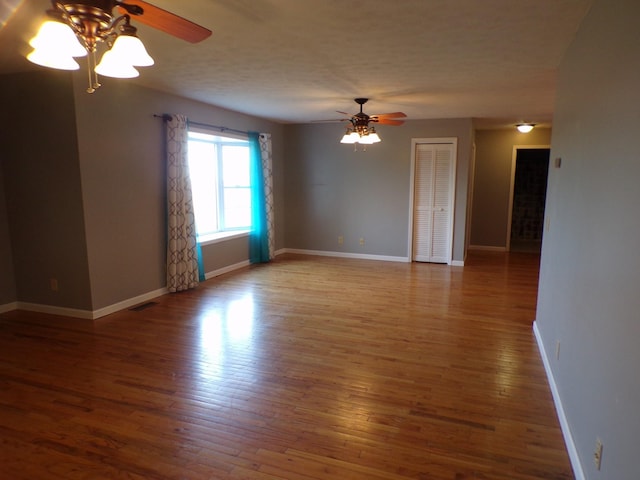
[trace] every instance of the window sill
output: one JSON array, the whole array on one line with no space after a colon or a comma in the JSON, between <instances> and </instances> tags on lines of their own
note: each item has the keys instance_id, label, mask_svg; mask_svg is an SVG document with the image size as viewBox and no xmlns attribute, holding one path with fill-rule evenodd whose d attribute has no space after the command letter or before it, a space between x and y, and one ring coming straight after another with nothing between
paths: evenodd
<instances>
[{"instance_id":1,"label":"window sill","mask_svg":"<svg viewBox=\"0 0 640 480\"><path fill-rule=\"evenodd\" d=\"M249 234L249 230L238 230L232 231L220 232L199 237L197 242L202 246L223 242L229 240L243 237L247 237Z\"/></svg>"}]
</instances>

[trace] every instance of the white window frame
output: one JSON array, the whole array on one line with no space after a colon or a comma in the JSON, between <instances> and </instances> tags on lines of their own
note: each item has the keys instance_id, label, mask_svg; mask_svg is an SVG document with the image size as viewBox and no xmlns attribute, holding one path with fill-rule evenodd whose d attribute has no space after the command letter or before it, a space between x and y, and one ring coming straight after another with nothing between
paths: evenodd
<instances>
[{"instance_id":1,"label":"white window frame","mask_svg":"<svg viewBox=\"0 0 640 480\"><path fill-rule=\"evenodd\" d=\"M235 228L228 228L202 234L198 234L198 242L202 245L207 245L217 243L235 238L245 237L249 235L250 227L239 227ZM196 133L214 136L225 140L221 142L214 141L218 146L222 144L229 145L247 146L249 148L247 135L222 132L197 126L189 126L189 133ZM216 147L217 157L215 160L217 169L216 170L216 223L219 228L221 222L224 223L224 186L222 183L222 149ZM194 139L189 136L189 141L207 141L203 139ZM232 140L238 140L237 144Z\"/></svg>"}]
</instances>

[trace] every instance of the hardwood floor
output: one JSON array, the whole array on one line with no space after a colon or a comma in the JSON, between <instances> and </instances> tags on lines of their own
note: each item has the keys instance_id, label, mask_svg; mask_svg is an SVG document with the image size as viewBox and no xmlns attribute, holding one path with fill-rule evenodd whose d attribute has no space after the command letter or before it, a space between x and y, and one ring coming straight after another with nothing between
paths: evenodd
<instances>
[{"instance_id":1,"label":"hardwood floor","mask_svg":"<svg viewBox=\"0 0 640 480\"><path fill-rule=\"evenodd\" d=\"M196 291L163 296L147 308L119 312L94 322L25 312L0 314L0 479L337 479L520 480L573 478L543 368L532 331L536 303L538 255L473 252L464 268L427 264L411 264L286 255L267 265L254 266L204 282Z\"/></svg>"}]
</instances>

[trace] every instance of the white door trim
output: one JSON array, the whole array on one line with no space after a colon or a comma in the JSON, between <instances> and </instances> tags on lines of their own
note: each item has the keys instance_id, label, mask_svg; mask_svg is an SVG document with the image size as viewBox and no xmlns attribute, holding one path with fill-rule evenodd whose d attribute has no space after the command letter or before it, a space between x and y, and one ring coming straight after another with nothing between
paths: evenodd
<instances>
[{"instance_id":1,"label":"white door trim","mask_svg":"<svg viewBox=\"0 0 640 480\"><path fill-rule=\"evenodd\" d=\"M415 175L415 158L416 146L419 144L447 144L453 146L450 198L450 236L448 244L448 257L447 264L452 265L454 231L455 227L454 221L456 185L457 161L457 149L458 137L435 137L433 138L412 138L411 143L410 177L409 214L408 239L408 258L409 262L413 262L413 235L414 213Z\"/></svg>"}]
</instances>

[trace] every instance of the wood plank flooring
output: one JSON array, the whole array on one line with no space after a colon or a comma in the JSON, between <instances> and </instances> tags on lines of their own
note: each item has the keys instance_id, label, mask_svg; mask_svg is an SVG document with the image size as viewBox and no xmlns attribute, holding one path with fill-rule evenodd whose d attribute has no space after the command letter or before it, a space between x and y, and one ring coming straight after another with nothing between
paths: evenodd
<instances>
[{"instance_id":1,"label":"wood plank flooring","mask_svg":"<svg viewBox=\"0 0 640 480\"><path fill-rule=\"evenodd\" d=\"M533 333L539 260L538 255L473 252L464 268L427 264L407 264L284 254L268 265L254 266L204 282L194 291L160 297L146 309L118 312L95 322L19 311L0 314L0 479L235 479L500 480L573 479L571 469Z\"/></svg>"}]
</instances>

